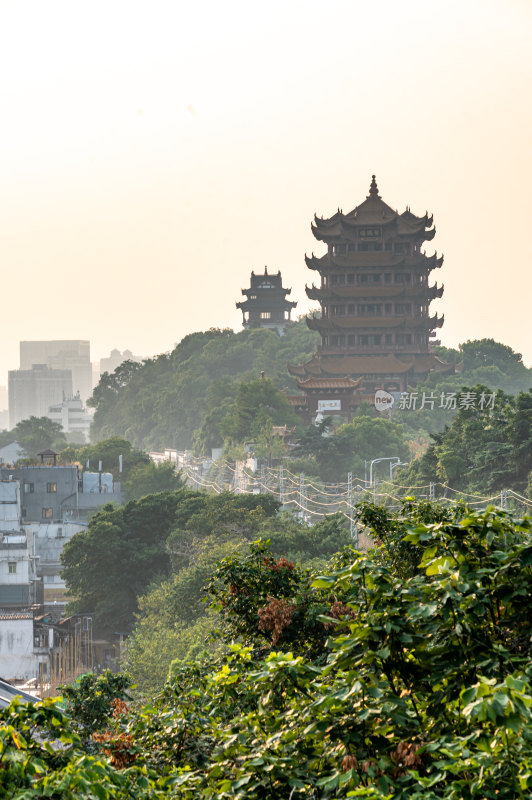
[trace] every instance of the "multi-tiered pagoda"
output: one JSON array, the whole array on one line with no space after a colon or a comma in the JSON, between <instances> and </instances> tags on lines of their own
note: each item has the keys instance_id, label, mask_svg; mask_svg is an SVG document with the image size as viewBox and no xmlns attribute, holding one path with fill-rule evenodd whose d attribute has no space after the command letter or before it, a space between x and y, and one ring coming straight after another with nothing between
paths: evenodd
<instances>
[{"instance_id":1,"label":"multi-tiered pagoda","mask_svg":"<svg viewBox=\"0 0 532 800\"><path fill-rule=\"evenodd\" d=\"M285 329L291 322L291 311L298 303L288 300L286 296L291 293L291 289L282 287L282 277L280 271L276 274L269 274L266 267L263 275L251 273L250 289L242 289L242 293L247 299L236 304L237 308L241 309L243 314L243 328L249 328L264 327L274 329L282 335Z\"/></svg>"},{"instance_id":2,"label":"multi-tiered pagoda","mask_svg":"<svg viewBox=\"0 0 532 800\"><path fill-rule=\"evenodd\" d=\"M429 312L430 301L443 295L443 286L429 285L429 275L433 269L441 267L443 259L436 254L428 256L422 250L422 243L433 240L435 233L431 216L416 217L408 208L401 214L382 201L373 175L368 197L363 203L347 214L339 211L328 219L315 217L312 231L316 239L327 244L327 253L320 257L306 257L307 266L319 275L319 283L306 288L307 297L320 303L322 316L307 317L307 325L321 334L321 347L308 363L288 366L304 396L291 401L308 415L337 413L349 418L361 401L373 402L376 390L381 389L391 393L404 391L426 377L431 370L452 370L452 366L440 361L431 349L437 329L443 324L443 317Z\"/></svg>"}]
</instances>

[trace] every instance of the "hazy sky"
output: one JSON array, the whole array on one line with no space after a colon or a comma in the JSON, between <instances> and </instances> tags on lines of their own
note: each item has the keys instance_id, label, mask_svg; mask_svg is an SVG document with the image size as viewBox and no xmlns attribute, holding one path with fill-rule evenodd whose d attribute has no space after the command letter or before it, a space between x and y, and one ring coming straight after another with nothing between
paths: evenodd
<instances>
[{"instance_id":1,"label":"hazy sky","mask_svg":"<svg viewBox=\"0 0 532 800\"><path fill-rule=\"evenodd\" d=\"M0 254L3 282L0 384L6 381L6 369L18 367L18 342L22 339L90 338L94 361L116 347L147 356L171 349L186 333L214 326L241 328L241 313L234 308L252 270L281 270L301 313L309 308L303 288L316 277L305 267L304 252L325 252L309 231L313 214L329 216L339 207L347 212L366 198L372 173L376 173L381 196L393 208L433 212L438 234L426 249L445 253L444 268L433 276L445 285L444 298L433 306L446 314L441 341L450 346L470 338L494 337L523 353L526 364L532 363L532 338L529 334L532 287L531 169L532 117L532 3L528 0L344 0L285 2L77 1L0 2Z\"/></svg>"}]
</instances>

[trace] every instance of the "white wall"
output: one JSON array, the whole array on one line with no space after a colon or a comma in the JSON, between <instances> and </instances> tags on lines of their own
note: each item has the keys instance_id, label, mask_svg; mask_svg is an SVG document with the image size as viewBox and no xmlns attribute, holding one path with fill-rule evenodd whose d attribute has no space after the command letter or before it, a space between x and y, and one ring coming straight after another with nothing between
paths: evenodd
<instances>
[{"instance_id":1,"label":"white wall","mask_svg":"<svg viewBox=\"0 0 532 800\"><path fill-rule=\"evenodd\" d=\"M32 614L0 614L0 674L3 679L9 680L14 678L28 680L38 676L39 657L33 654L33 623Z\"/></svg>"}]
</instances>

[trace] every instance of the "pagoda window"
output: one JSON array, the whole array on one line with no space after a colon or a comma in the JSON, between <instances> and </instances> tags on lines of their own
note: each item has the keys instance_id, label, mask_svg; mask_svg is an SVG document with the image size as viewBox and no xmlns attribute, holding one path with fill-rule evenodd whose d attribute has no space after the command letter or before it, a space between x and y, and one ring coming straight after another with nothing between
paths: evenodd
<instances>
[{"instance_id":1,"label":"pagoda window","mask_svg":"<svg viewBox=\"0 0 532 800\"><path fill-rule=\"evenodd\" d=\"M382 338L380 334L376 334L372 336L370 336L371 343L375 345L381 345L381 338Z\"/></svg>"},{"instance_id":2,"label":"pagoda window","mask_svg":"<svg viewBox=\"0 0 532 800\"><path fill-rule=\"evenodd\" d=\"M369 344L369 335L359 335L359 345L360 345L364 346Z\"/></svg>"},{"instance_id":3,"label":"pagoda window","mask_svg":"<svg viewBox=\"0 0 532 800\"><path fill-rule=\"evenodd\" d=\"M345 244L341 244L337 246L337 254L340 255L346 255L346 246Z\"/></svg>"},{"instance_id":4,"label":"pagoda window","mask_svg":"<svg viewBox=\"0 0 532 800\"><path fill-rule=\"evenodd\" d=\"M409 303L396 303L395 306L395 314L398 315L410 314L411 312L411 304Z\"/></svg>"},{"instance_id":5,"label":"pagoda window","mask_svg":"<svg viewBox=\"0 0 532 800\"><path fill-rule=\"evenodd\" d=\"M345 283L345 274L338 274L336 275L332 275L331 278L331 285L344 285Z\"/></svg>"},{"instance_id":6,"label":"pagoda window","mask_svg":"<svg viewBox=\"0 0 532 800\"><path fill-rule=\"evenodd\" d=\"M378 251L382 250L382 245L378 242L372 242L367 244L367 250L370 251Z\"/></svg>"},{"instance_id":7,"label":"pagoda window","mask_svg":"<svg viewBox=\"0 0 532 800\"><path fill-rule=\"evenodd\" d=\"M331 314L334 315L345 315L345 305L331 305Z\"/></svg>"},{"instance_id":8,"label":"pagoda window","mask_svg":"<svg viewBox=\"0 0 532 800\"><path fill-rule=\"evenodd\" d=\"M354 314L355 312L355 304L348 304L347 309L347 313L350 314Z\"/></svg>"},{"instance_id":9,"label":"pagoda window","mask_svg":"<svg viewBox=\"0 0 532 800\"><path fill-rule=\"evenodd\" d=\"M355 336L353 335L348 335L347 338L347 344L350 346L354 346L355 344Z\"/></svg>"},{"instance_id":10,"label":"pagoda window","mask_svg":"<svg viewBox=\"0 0 532 800\"><path fill-rule=\"evenodd\" d=\"M360 314L382 314L382 304L376 304L370 303L372 304L358 304L357 311Z\"/></svg>"},{"instance_id":11,"label":"pagoda window","mask_svg":"<svg viewBox=\"0 0 532 800\"><path fill-rule=\"evenodd\" d=\"M396 343L402 345L410 345L412 342L412 338L411 334L397 334L396 337Z\"/></svg>"},{"instance_id":12,"label":"pagoda window","mask_svg":"<svg viewBox=\"0 0 532 800\"><path fill-rule=\"evenodd\" d=\"M379 273L375 273L371 275L371 282L375 284L380 284L381 282L381 274Z\"/></svg>"},{"instance_id":13,"label":"pagoda window","mask_svg":"<svg viewBox=\"0 0 532 800\"><path fill-rule=\"evenodd\" d=\"M252 294L254 295L249 295L249 299L251 300L255 300L257 299L257 295L256 295Z\"/></svg>"},{"instance_id":14,"label":"pagoda window","mask_svg":"<svg viewBox=\"0 0 532 800\"><path fill-rule=\"evenodd\" d=\"M370 278L369 274L361 274L359 275L358 276L358 283L362 285L364 285L369 283L369 278Z\"/></svg>"},{"instance_id":15,"label":"pagoda window","mask_svg":"<svg viewBox=\"0 0 532 800\"><path fill-rule=\"evenodd\" d=\"M388 251L392 251L393 247L393 243L390 241L385 243L385 250Z\"/></svg>"},{"instance_id":16,"label":"pagoda window","mask_svg":"<svg viewBox=\"0 0 532 800\"><path fill-rule=\"evenodd\" d=\"M386 334L385 337L385 344L392 344L393 338L392 334Z\"/></svg>"},{"instance_id":17,"label":"pagoda window","mask_svg":"<svg viewBox=\"0 0 532 800\"><path fill-rule=\"evenodd\" d=\"M385 314L391 314L392 312L392 304L390 303L388 303L384 305Z\"/></svg>"},{"instance_id":18,"label":"pagoda window","mask_svg":"<svg viewBox=\"0 0 532 800\"><path fill-rule=\"evenodd\" d=\"M385 284L391 284L392 282L392 276L390 273L386 273L384 276L384 280Z\"/></svg>"},{"instance_id":19,"label":"pagoda window","mask_svg":"<svg viewBox=\"0 0 532 800\"><path fill-rule=\"evenodd\" d=\"M369 249L369 244L367 243L359 243L358 246L358 251L368 251Z\"/></svg>"},{"instance_id":20,"label":"pagoda window","mask_svg":"<svg viewBox=\"0 0 532 800\"><path fill-rule=\"evenodd\" d=\"M403 273L399 272L395 274L395 283L397 284L408 283L410 282L410 273Z\"/></svg>"},{"instance_id":21,"label":"pagoda window","mask_svg":"<svg viewBox=\"0 0 532 800\"><path fill-rule=\"evenodd\" d=\"M264 320L268 320L272 318L272 316L271 312L261 312L260 314L260 318Z\"/></svg>"},{"instance_id":22,"label":"pagoda window","mask_svg":"<svg viewBox=\"0 0 532 800\"><path fill-rule=\"evenodd\" d=\"M356 248L354 243L349 243L348 246L348 252L354 252Z\"/></svg>"},{"instance_id":23,"label":"pagoda window","mask_svg":"<svg viewBox=\"0 0 532 800\"><path fill-rule=\"evenodd\" d=\"M350 284L354 284L355 278L355 277L354 273L349 273L347 276L347 283Z\"/></svg>"},{"instance_id":24,"label":"pagoda window","mask_svg":"<svg viewBox=\"0 0 532 800\"><path fill-rule=\"evenodd\" d=\"M331 340L332 346L339 346L344 344L345 337L336 335L331 337Z\"/></svg>"}]
</instances>

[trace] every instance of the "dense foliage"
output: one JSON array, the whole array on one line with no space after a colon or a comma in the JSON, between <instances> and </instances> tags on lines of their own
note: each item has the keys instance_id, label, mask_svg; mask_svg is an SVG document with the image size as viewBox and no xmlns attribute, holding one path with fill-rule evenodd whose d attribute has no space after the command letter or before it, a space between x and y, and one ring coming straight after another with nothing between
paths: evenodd
<instances>
[{"instance_id":1,"label":"dense foliage","mask_svg":"<svg viewBox=\"0 0 532 800\"><path fill-rule=\"evenodd\" d=\"M85 469L97 471L101 462L102 471L112 473L115 480L127 479L131 471L140 466L147 465L151 463L147 454L133 447L130 441L117 436L96 443L79 446L70 446L62 451L60 455L60 463L78 463ZM122 456L122 472L120 472L120 456Z\"/></svg>"},{"instance_id":2,"label":"dense foliage","mask_svg":"<svg viewBox=\"0 0 532 800\"><path fill-rule=\"evenodd\" d=\"M125 436L138 448L159 449L166 447L189 448L193 443L193 434L203 426L202 445L207 449L223 444L217 426L235 400L239 382L257 379L262 371L279 388L295 385L286 370L286 362L297 362L310 357L320 338L308 330L303 320L288 328L282 338L274 331L259 329L238 332L214 329L186 336L171 353L147 360L141 365L125 362L112 373L103 375L89 402L95 409L92 439Z\"/></svg>"},{"instance_id":3,"label":"dense foliage","mask_svg":"<svg viewBox=\"0 0 532 800\"><path fill-rule=\"evenodd\" d=\"M38 417L32 416L27 419L19 421L15 427L9 431L0 432L0 447L16 441L20 444L24 452L24 457L31 459L36 458L38 453L50 449L57 451L63 450L66 446L66 438L60 424L53 421L47 417Z\"/></svg>"},{"instance_id":4,"label":"dense foliage","mask_svg":"<svg viewBox=\"0 0 532 800\"><path fill-rule=\"evenodd\" d=\"M360 508L360 518L383 544L364 555L347 548L334 557L328 569L310 582L288 559L276 558L257 545L218 566L211 593L225 615L225 632L245 638L216 659L175 665L164 691L153 704L133 710L119 700L89 746L99 751L91 755L57 707L47 701L37 707L14 705L2 713L0 786L5 797L160 797L247 800L360 797L375 800L513 800L530 796L532 788L532 688L531 684L532 546L530 519L514 520L502 510L442 509L409 501L393 516L371 505Z\"/></svg>"},{"instance_id":5,"label":"dense foliage","mask_svg":"<svg viewBox=\"0 0 532 800\"><path fill-rule=\"evenodd\" d=\"M62 552L62 572L73 600L69 607L72 612L93 612L96 626L106 632L129 631L137 608L137 600L153 581L162 579L170 574L172 566L187 566L194 551L194 544L198 536L214 538L214 532L219 538L226 529L233 533L241 528L251 536L259 519L277 512L278 504L271 496L235 496L228 494L209 496L200 492L182 489L145 496L120 507L106 505L90 519L87 529L75 534L65 545Z\"/></svg>"},{"instance_id":6,"label":"dense foliage","mask_svg":"<svg viewBox=\"0 0 532 800\"><path fill-rule=\"evenodd\" d=\"M407 487L425 484L430 481L450 484L454 489L485 494L510 487L521 492L525 491L532 467L532 389L513 396L498 390L493 409L472 408L459 410L451 424L443 432L432 435L432 441L425 454L414 462L399 475L400 482ZM473 390L480 394L487 387L477 386Z\"/></svg>"},{"instance_id":7,"label":"dense foliage","mask_svg":"<svg viewBox=\"0 0 532 800\"><path fill-rule=\"evenodd\" d=\"M309 583L309 569L317 570L325 566L327 559L349 541L346 520L340 515L333 515L310 527L286 513L266 515L255 498L255 508L251 508L252 498L248 496L249 509L229 502L220 504L214 518L210 510L208 525L199 524L199 517L193 522L194 530L175 529L166 540L172 564L172 573L168 578L151 586L145 595L139 598L137 619L127 643L125 663L140 693L148 695L162 687L172 662L184 663L202 652L219 653L225 649L223 643L233 639L234 629L228 615L232 603L222 609L217 597L225 572L239 571L242 563L247 574L257 572L253 586L260 584L265 570L264 559L277 563L284 559L294 565L293 577L297 576L302 594ZM254 596L250 586L245 586L240 596L256 610L259 598ZM261 536L263 542L253 545L249 554L250 540ZM207 593L211 601L211 608L206 607ZM264 495L262 502L272 499Z\"/></svg>"}]
</instances>

